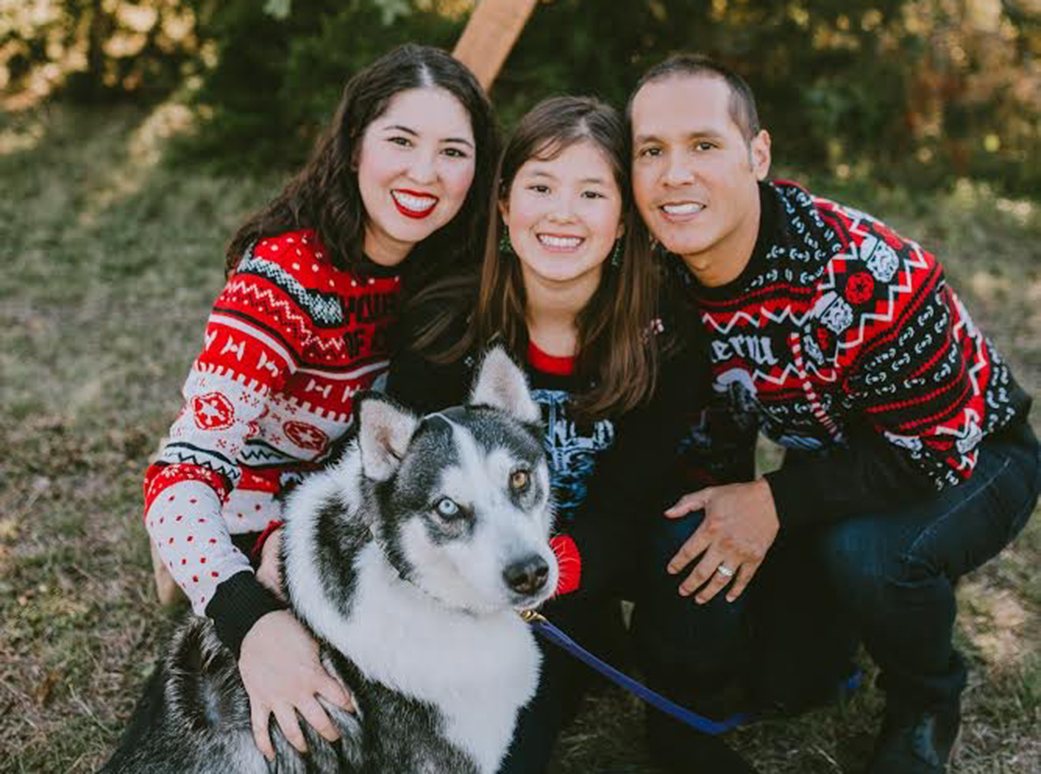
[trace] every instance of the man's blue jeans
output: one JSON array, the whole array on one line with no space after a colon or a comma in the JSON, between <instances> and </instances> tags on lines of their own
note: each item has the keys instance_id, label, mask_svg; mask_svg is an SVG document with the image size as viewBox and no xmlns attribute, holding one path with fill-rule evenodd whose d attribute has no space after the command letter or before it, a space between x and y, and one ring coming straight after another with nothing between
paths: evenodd
<instances>
[{"instance_id":1,"label":"man's blue jeans","mask_svg":"<svg viewBox=\"0 0 1041 774\"><path fill-rule=\"evenodd\" d=\"M942 492L931 501L888 514L866 514L831 525L811 537L813 549L825 567L825 579L837 592L840 612L861 638L881 671L881 684L887 693L915 706L944 705L957 700L965 685L965 666L951 643L956 609L954 589L957 580L1000 552L1021 530L1032 513L1041 490L1041 465L1036 438L1025 424L982 446L974 473L966 482Z\"/></svg>"},{"instance_id":2,"label":"man's blue jeans","mask_svg":"<svg viewBox=\"0 0 1041 774\"><path fill-rule=\"evenodd\" d=\"M859 637L881 668L885 690L919 705L940 704L956 699L965 685L965 667L951 644L955 608L954 587L958 578L997 554L1025 526L1041 490L1041 452L1030 428L1026 425L983 443L974 475L966 482L913 507L886 514L869 514L780 536L746 593L732 604L721 594L703 606L676 593L683 575L671 576L665 570L668 561L702 521L701 512L673 522L655 513L648 517L646 540L625 595L636 600L634 627L636 649L646 682L660 692L712 718L721 719L740 709L777 705L792 711L827 697L847 671ZM560 729L575 710L582 691L592 677L589 670L553 646L544 646L543 672L537 696L521 711L513 744L499 774L545 771ZM612 660L604 630L616 625L617 608L609 599L579 604L565 598L552 605L551 619L595 652ZM648 721L661 719L652 709Z\"/></svg>"},{"instance_id":3,"label":"man's blue jeans","mask_svg":"<svg viewBox=\"0 0 1041 774\"><path fill-rule=\"evenodd\" d=\"M779 703L797 707L808 697L791 695L801 690L817 691L841 678L858 637L881 670L881 684L889 695L922 708L955 702L965 686L965 666L952 645L956 581L1000 552L1025 525L1041 492L1041 454L1032 430L1024 423L984 442L971 479L925 501L889 513L871 513L782 535L742 599L727 604L722 593L705 606L677 595L680 576L667 576L663 566L700 523L702 514L659 525L653 536L644 577L649 580L637 609L637 639L650 682L670 695L719 718L747 703Z\"/></svg>"}]
</instances>

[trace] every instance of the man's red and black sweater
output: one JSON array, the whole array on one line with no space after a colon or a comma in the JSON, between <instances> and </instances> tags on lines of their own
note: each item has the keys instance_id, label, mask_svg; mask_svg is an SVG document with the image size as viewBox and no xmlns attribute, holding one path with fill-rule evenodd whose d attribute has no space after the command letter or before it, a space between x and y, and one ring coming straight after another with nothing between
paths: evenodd
<instances>
[{"instance_id":1,"label":"man's red and black sweater","mask_svg":"<svg viewBox=\"0 0 1041 774\"><path fill-rule=\"evenodd\" d=\"M761 184L761 223L753 255L741 275L723 287L703 287L677 258L673 266L695 302L708 341L713 381L713 403L687 441L693 465L721 472L752 444L757 430L789 450L784 469L767 475L783 526L885 509L956 484L971 476L982 440L1026 419L1031 399L1015 382L1007 365L973 322L932 255L869 215L813 195L790 182Z\"/></svg>"},{"instance_id":2,"label":"man's red and black sweater","mask_svg":"<svg viewBox=\"0 0 1041 774\"><path fill-rule=\"evenodd\" d=\"M247 252L217 298L207 322L203 346L183 387L184 404L169 433L168 441L145 475L145 523L161 557L197 612L213 618L222 640L235 650L258 617L280 605L256 580L247 557L234 545L231 535L259 532L281 516L282 489L322 463L350 423L354 393L371 386L389 365L388 331L396 318L402 280L397 271L366 262L359 273L336 268L313 230L300 230L260 240Z\"/></svg>"}]
</instances>

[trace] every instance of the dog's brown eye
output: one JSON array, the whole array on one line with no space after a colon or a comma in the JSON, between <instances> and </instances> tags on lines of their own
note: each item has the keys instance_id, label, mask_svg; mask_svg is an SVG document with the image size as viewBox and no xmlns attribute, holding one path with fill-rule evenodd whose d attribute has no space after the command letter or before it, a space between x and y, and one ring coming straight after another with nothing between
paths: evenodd
<instances>
[{"instance_id":1,"label":"dog's brown eye","mask_svg":"<svg viewBox=\"0 0 1041 774\"><path fill-rule=\"evenodd\" d=\"M530 475L528 471L523 469L519 469L511 472L510 483L511 488L515 491L519 491L523 490L528 486L530 479Z\"/></svg>"}]
</instances>

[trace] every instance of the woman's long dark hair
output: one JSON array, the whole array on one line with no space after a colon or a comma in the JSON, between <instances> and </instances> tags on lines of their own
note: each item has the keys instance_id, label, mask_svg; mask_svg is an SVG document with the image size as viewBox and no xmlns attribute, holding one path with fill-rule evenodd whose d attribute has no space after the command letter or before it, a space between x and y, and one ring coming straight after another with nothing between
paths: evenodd
<instances>
[{"instance_id":1,"label":"woman's long dark hair","mask_svg":"<svg viewBox=\"0 0 1041 774\"><path fill-rule=\"evenodd\" d=\"M651 253L649 236L633 205L629 171L629 135L617 110L595 99L582 97L558 97L544 100L522 118L507 143L497 170L490 209L507 198L518 169L529 159L551 160L577 142L590 142L600 149L610 164L623 201L624 249L618 266L605 262L598 287L578 316L577 375L591 387L575 397L573 405L577 415L587 420L627 411L648 399L654 390L660 349L651 328L656 317L660 271ZM517 359L525 359L528 343L525 290L519 260L511 250L506 255L498 249L504 228L498 217L489 220L475 309L463 338L446 348L437 348L452 324L448 312L419 327L413 346L434 361L451 361L499 336ZM447 299L467 293L465 280L438 283L422 295L443 309Z\"/></svg>"},{"instance_id":2,"label":"woman's long dark hair","mask_svg":"<svg viewBox=\"0 0 1041 774\"><path fill-rule=\"evenodd\" d=\"M314 228L337 268L355 270L362 261L366 216L358 185L356 164L362 138L367 127L385 112L391 99L401 91L423 87L440 87L456 97L470 116L475 143L475 176L463 205L452 221L418 245L409 263L409 286L417 287L478 255L487 224L487 197L499 140L489 100L470 71L446 52L432 47L409 44L396 48L353 76L347 83L333 119L318 140L308 164L292 178L278 197L250 217L234 236L226 251L226 273L232 273L248 246L261 238L301 228Z\"/></svg>"}]
</instances>

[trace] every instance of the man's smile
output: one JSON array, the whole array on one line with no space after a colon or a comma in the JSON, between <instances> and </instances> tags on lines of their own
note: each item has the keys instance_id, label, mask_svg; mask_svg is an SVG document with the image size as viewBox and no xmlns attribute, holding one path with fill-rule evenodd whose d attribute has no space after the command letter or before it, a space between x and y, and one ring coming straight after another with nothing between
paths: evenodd
<instances>
[{"instance_id":1,"label":"man's smile","mask_svg":"<svg viewBox=\"0 0 1041 774\"><path fill-rule=\"evenodd\" d=\"M660 205L658 209L664 214L667 220L674 221L680 221L687 220L695 216L705 209L705 205L694 201L683 201L681 202L671 202Z\"/></svg>"}]
</instances>

